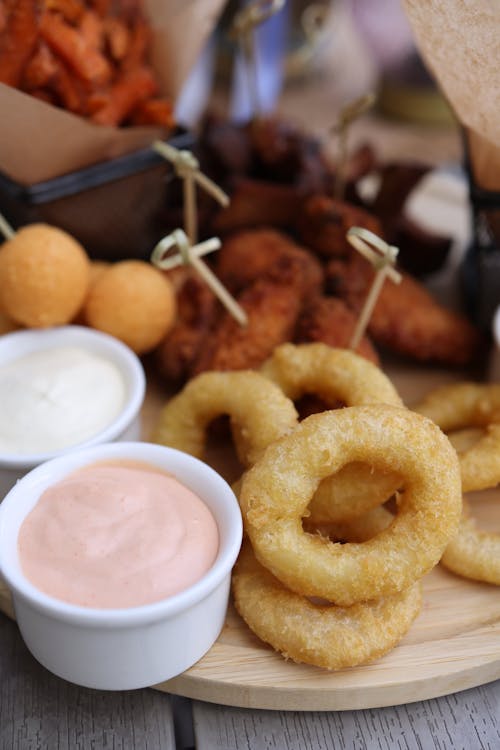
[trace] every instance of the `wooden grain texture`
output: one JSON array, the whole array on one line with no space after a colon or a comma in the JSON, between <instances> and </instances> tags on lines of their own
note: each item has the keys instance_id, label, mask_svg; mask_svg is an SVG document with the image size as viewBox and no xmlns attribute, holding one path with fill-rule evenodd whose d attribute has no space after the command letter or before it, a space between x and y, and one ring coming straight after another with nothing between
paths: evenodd
<instances>
[{"instance_id":1,"label":"wooden grain texture","mask_svg":"<svg viewBox=\"0 0 500 750\"><path fill-rule=\"evenodd\" d=\"M36 662L26 648L14 623L0 615L0 750L120 750L174 750L175 745L170 696L149 690L109 692L81 688L55 677Z\"/></svg>"},{"instance_id":2,"label":"wooden grain texture","mask_svg":"<svg viewBox=\"0 0 500 750\"><path fill-rule=\"evenodd\" d=\"M496 750L500 745L500 680L490 684L442 698L387 708L328 713L310 712L293 713L278 711L261 711L222 707L200 702L193 702L194 725L197 750L232 750L237 747L241 750L339 750L406 750Z\"/></svg>"}]
</instances>

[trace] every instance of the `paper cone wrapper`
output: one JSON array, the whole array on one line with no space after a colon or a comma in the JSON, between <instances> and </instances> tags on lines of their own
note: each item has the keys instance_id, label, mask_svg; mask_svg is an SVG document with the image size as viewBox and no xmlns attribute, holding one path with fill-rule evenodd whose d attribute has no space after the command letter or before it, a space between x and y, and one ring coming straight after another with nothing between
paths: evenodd
<instances>
[{"instance_id":1,"label":"paper cone wrapper","mask_svg":"<svg viewBox=\"0 0 500 750\"><path fill-rule=\"evenodd\" d=\"M500 3L496 0L403 0L403 5L414 31L416 42L423 57L463 127L466 137L474 180L479 187L489 190L500 191Z\"/></svg>"},{"instance_id":2,"label":"paper cone wrapper","mask_svg":"<svg viewBox=\"0 0 500 750\"><path fill-rule=\"evenodd\" d=\"M142 127L113 128L95 125L82 118L45 103L13 88L0 83L0 171L21 184L28 185L54 178L81 168L132 152L148 145L157 138L166 135L160 128ZM151 57L163 94L171 97L174 103L207 38L213 30L225 0L204 0L200 2L189 2L185 0L147 0L146 8L151 25L153 38Z\"/></svg>"}]
</instances>

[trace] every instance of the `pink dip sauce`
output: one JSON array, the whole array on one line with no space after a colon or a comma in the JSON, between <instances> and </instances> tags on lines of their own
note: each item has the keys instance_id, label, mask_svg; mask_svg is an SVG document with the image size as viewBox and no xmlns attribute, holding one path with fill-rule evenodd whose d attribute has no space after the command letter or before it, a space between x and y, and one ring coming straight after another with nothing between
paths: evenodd
<instances>
[{"instance_id":1,"label":"pink dip sauce","mask_svg":"<svg viewBox=\"0 0 500 750\"><path fill-rule=\"evenodd\" d=\"M97 608L128 608L155 602L183 590L201 578L215 561L219 542L218 530L214 517L201 499L172 476L152 465L124 462L94 464L71 474L45 491L21 526L18 541L19 556L24 574L40 590L68 603Z\"/></svg>"}]
</instances>

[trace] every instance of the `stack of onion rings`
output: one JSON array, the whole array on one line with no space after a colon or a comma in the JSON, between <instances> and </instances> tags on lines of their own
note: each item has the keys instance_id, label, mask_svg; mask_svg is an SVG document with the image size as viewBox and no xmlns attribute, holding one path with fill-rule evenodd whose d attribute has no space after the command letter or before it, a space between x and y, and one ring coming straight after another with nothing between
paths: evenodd
<instances>
[{"instance_id":1,"label":"stack of onion rings","mask_svg":"<svg viewBox=\"0 0 500 750\"><path fill-rule=\"evenodd\" d=\"M262 366L260 372L277 384L289 398L295 401L305 394L315 394L331 409L340 401L349 406L383 403L402 406L402 401L393 384L378 367L364 358L349 350L333 348L321 343L315 343L296 345L287 343L276 348L272 356ZM309 507L310 518L318 523L345 521L359 517L364 513L380 505L393 495L401 487L402 477L392 470L386 471L363 462L354 462L345 466L333 477L325 478L318 487Z\"/></svg>"},{"instance_id":2,"label":"stack of onion rings","mask_svg":"<svg viewBox=\"0 0 500 750\"><path fill-rule=\"evenodd\" d=\"M457 530L461 512L461 486L457 455L446 437L433 422L404 408L385 405L369 405L326 412L306 418L293 432L269 446L261 458L242 478L240 501L246 529L258 561L291 590L302 595L321 597L342 607L403 591L426 573L439 561L446 546ZM391 525L368 542L341 544L304 532L302 518L320 481L351 461L364 461L386 470L395 469L405 480L399 511Z\"/></svg>"},{"instance_id":3,"label":"stack of onion rings","mask_svg":"<svg viewBox=\"0 0 500 750\"><path fill-rule=\"evenodd\" d=\"M432 391L414 410L429 417L445 431L461 430L456 441L451 434L450 439L457 449L464 492L474 491L496 487L500 481L500 385L466 382L444 386ZM477 528L471 513L470 503L464 498L462 519L457 533L445 550L441 562L449 570L465 578L500 585L500 533L482 531ZM472 435L477 437L471 444L468 440Z\"/></svg>"}]
</instances>

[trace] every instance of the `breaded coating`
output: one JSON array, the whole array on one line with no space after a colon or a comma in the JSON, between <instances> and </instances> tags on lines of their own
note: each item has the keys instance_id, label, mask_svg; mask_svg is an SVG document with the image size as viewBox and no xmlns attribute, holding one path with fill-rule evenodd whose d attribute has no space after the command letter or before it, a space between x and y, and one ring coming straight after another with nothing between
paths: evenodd
<instances>
[{"instance_id":1,"label":"breaded coating","mask_svg":"<svg viewBox=\"0 0 500 750\"><path fill-rule=\"evenodd\" d=\"M298 322L295 337L296 343L311 342L322 342L334 348L348 348L357 323L357 318L344 302L339 298L318 295L309 302L302 312ZM380 364L379 356L370 340L367 336L363 336L355 351L360 355L378 365Z\"/></svg>"},{"instance_id":2,"label":"breaded coating","mask_svg":"<svg viewBox=\"0 0 500 750\"><path fill-rule=\"evenodd\" d=\"M360 226L378 235L382 235L382 228L378 219L367 211L352 204L331 198L325 195L314 195L304 202L297 219L296 226L299 237L306 246L316 253L326 258L338 257L345 258L351 254L352 248L346 238L347 231L354 226Z\"/></svg>"},{"instance_id":3,"label":"breaded coating","mask_svg":"<svg viewBox=\"0 0 500 750\"><path fill-rule=\"evenodd\" d=\"M282 258L276 263L272 273L259 279L245 288L238 298L238 302L248 315L248 324L243 327L228 313L224 313L211 333L196 361L192 374L196 374L208 370L235 370L256 368L270 356L276 346L292 338L297 320L301 310L303 297L302 278L297 272L297 265L294 259Z\"/></svg>"},{"instance_id":4,"label":"breaded coating","mask_svg":"<svg viewBox=\"0 0 500 750\"><path fill-rule=\"evenodd\" d=\"M233 292L237 292L271 270L275 265L277 261L284 257L296 259L297 273L303 275L303 281L307 295L319 292L322 288L324 283L324 273L322 265L311 253L297 245L289 236L269 228L252 230L243 230L233 234L225 240L217 255L216 273L223 283Z\"/></svg>"},{"instance_id":5,"label":"breaded coating","mask_svg":"<svg viewBox=\"0 0 500 750\"><path fill-rule=\"evenodd\" d=\"M184 279L177 292L177 316L173 327L161 343L156 351L156 359L160 373L173 383L180 383L189 377L193 363L202 345L205 341L216 314L217 306L217 299L205 282L196 275L190 272Z\"/></svg>"},{"instance_id":6,"label":"breaded coating","mask_svg":"<svg viewBox=\"0 0 500 750\"><path fill-rule=\"evenodd\" d=\"M387 280L383 286L368 325L368 332L375 342L401 354L423 362L432 362L455 366L461 366L471 363L479 352L483 344L481 335L465 317L440 305L422 285L403 271L402 280L398 285ZM341 297L356 315L361 311L374 278L375 272L369 262L355 252L347 262L332 260L327 267L327 286L332 293Z\"/></svg>"},{"instance_id":7,"label":"breaded coating","mask_svg":"<svg viewBox=\"0 0 500 750\"><path fill-rule=\"evenodd\" d=\"M262 180L244 178L237 180L231 192L231 202L227 207L217 212L212 225L212 231L217 234L225 234L239 229L263 226L273 226L281 228L286 228L292 226L303 199L302 191L292 185L269 182Z\"/></svg>"}]
</instances>

